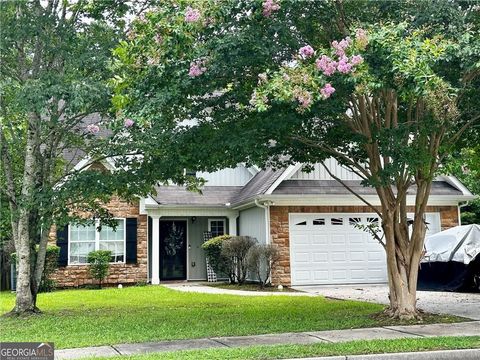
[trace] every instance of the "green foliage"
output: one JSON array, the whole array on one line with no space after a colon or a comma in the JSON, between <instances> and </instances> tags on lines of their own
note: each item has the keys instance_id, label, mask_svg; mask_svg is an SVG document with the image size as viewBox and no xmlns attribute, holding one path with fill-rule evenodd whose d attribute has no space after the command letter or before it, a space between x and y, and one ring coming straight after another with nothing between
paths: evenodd
<instances>
[{"instance_id":1,"label":"green foliage","mask_svg":"<svg viewBox=\"0 0 480 360\"><path fill-rule=\"evenodd\" d=\"M202 248L205 252L210 264L217 275L224 275L222 274L230 275L231 263L231 259L222 255L222 247L224 243L232 237L231 235L220 235L209 240L202 244Z\"/></svg>"},{"instance_id":2,"label":"green foliage","mask_svg":"<svg viewBox=\"0 0 480 360\"><path fill-rule=\"evenodd\" d=\"M243 284L246 280L248 268L248 257L249 251L257 242L257 240L248 236L233 236L222 243L221 256L229 260L230 267L229 271L231 282L236 283Z\"/></svg>"},{"instance_id":3,"label":"green foliage","mask_svg":"<svg viewBox=\"0 0 480 360\"><path fill-rule=\"evenodd\" d=\"M88 254L87 261L89 264L89 270L91 275L94 279L98 280L99 286L101 288L103 280L108 276L112 254L112 252L108 250L96 250L98 251L93 251Z\"/></svg>"},{"instance_id":4,"label":"green foliage","mask_svg":"<svg viewBox=\"0 0 480 360\"><path fill-rule=\"evenodd\" d=\"M60 252L60 247L56 246L47 246L46 253L44 268L40 285L39 290L41 292L49 292L55 289L57 284L54 280L49 277L54 273L58 266L58 259Z\"/></svg>"},{"instance_id":5,"label":"green foliage","mask_svg":"<svg viewBox=\"0 0 480 360\"><path fill-rule=\"evenodd\" d=\"M266 285L270 283L271 270L274 265L278 262L280 258L280 254L279 250L277 246L272 244L258 244L251 247L247 255L248 267L252 274L254 274L259 282L259 283L262 288Z\"/></svg>"}]
</instances>

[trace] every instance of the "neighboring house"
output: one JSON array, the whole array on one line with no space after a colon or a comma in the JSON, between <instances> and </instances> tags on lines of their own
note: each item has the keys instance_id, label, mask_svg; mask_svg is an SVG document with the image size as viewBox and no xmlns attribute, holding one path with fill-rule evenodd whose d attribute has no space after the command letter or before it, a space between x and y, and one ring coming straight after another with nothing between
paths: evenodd
<instances>
[{"instance_id":1,"label":"neighboring house","mask_svg":"<svg viewBox=\"0 0 480 360\"><path fill-rule=\"evenodd\" d=\"M196 174L208 180L202 194L192 193L178 186L159 186L155 195L140 199L134 205L115 198L107 207L118 218L119 224L116 233L104 227L102 232L97 232L94 226L86 227L68 226L57 231L57 244L61 247L60 266L55 276L60 286L80 286L92 282L85 264L87 253L95 249L111 249L113 254L111 270L106 282L113 284L147 282L154 284L172 280L207 280L206 261L201 245L209 237L224 234L253 236L261 243L271 243L280 247L281 259L273 269L273 283L287 285L381 283L387 282L385 254L381 245L367 233L355 227L356 223L379 223L378 216L328 174L319 164L310 172L302 171L302 164L277 170L271 169L261 170L240 165L236 168ZM426 216L429 235L459 224L459 203L474 197L455 177L440 176L433 184ZM325 163L333 173L354 188L373 205L380 205L374 189L362 187L357 176L331 159ZM109 168L112 164L105 162L91 166ZM414 193L408 196L408 206L414 205Z\"/></svg>"}]
</instances>

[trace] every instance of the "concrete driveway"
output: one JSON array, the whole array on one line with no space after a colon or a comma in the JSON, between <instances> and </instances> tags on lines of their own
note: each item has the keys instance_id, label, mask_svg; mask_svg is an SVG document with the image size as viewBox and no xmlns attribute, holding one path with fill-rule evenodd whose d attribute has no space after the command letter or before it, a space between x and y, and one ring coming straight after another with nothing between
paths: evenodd
<instances>
[{"instance_id":1,"label":"concrete driveway","mask_svg":"<svg viewBox=\"0 0 480 360\"><path fill-rule=\"evenodd\" d=\"M476 320L480 320L480 294L468 293L440 292L424 291L417 291L418 303L417 301L418 308L428 312L442 314L450 314L464 317ZM358 300L377 303L388 304L388 285L382 285L327 286L301 286L293 287L294 289L307 292L313 294L340 299Z\"/></svg>"}]
</instances>

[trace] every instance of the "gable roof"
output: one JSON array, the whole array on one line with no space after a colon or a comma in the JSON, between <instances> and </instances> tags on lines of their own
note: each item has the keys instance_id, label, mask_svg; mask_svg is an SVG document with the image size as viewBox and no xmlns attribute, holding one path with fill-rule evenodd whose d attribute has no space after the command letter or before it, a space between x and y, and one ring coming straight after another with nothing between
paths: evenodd
<instances>
[{"instance_id":1,"label":"gable roof","mask_svg":"<svg viewBox=\"0 0 480 360\"><path fill-rule=\"evenodd\" d=\"M241 190L232 200L232 204L239 204L246 201L250 200L256 196L265 194L268 190L281 175L285 172L285 168L280 169L266 168L268 169L262 170L253 177Z\"/></svg>"}]
</instances>

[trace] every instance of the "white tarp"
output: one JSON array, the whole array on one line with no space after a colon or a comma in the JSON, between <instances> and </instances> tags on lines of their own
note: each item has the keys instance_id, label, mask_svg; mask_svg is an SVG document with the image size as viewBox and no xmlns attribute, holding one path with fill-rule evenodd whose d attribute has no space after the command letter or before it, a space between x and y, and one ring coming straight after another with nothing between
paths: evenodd
<instances>
[{"instance_id":1,"label":"white tarp","mask_svg":"<svg viewBox=\"0 0 480 360\"><path fill-rule=\"evenodd\" d=\"M426 254L422 261L423 262L445 262L454 261L463 263L467 265L476 258L476 256L480 254L480 225L466 225L462 226L459 226L437 233L426 238L425 242Z\"/></svg>"}]
</instances>

